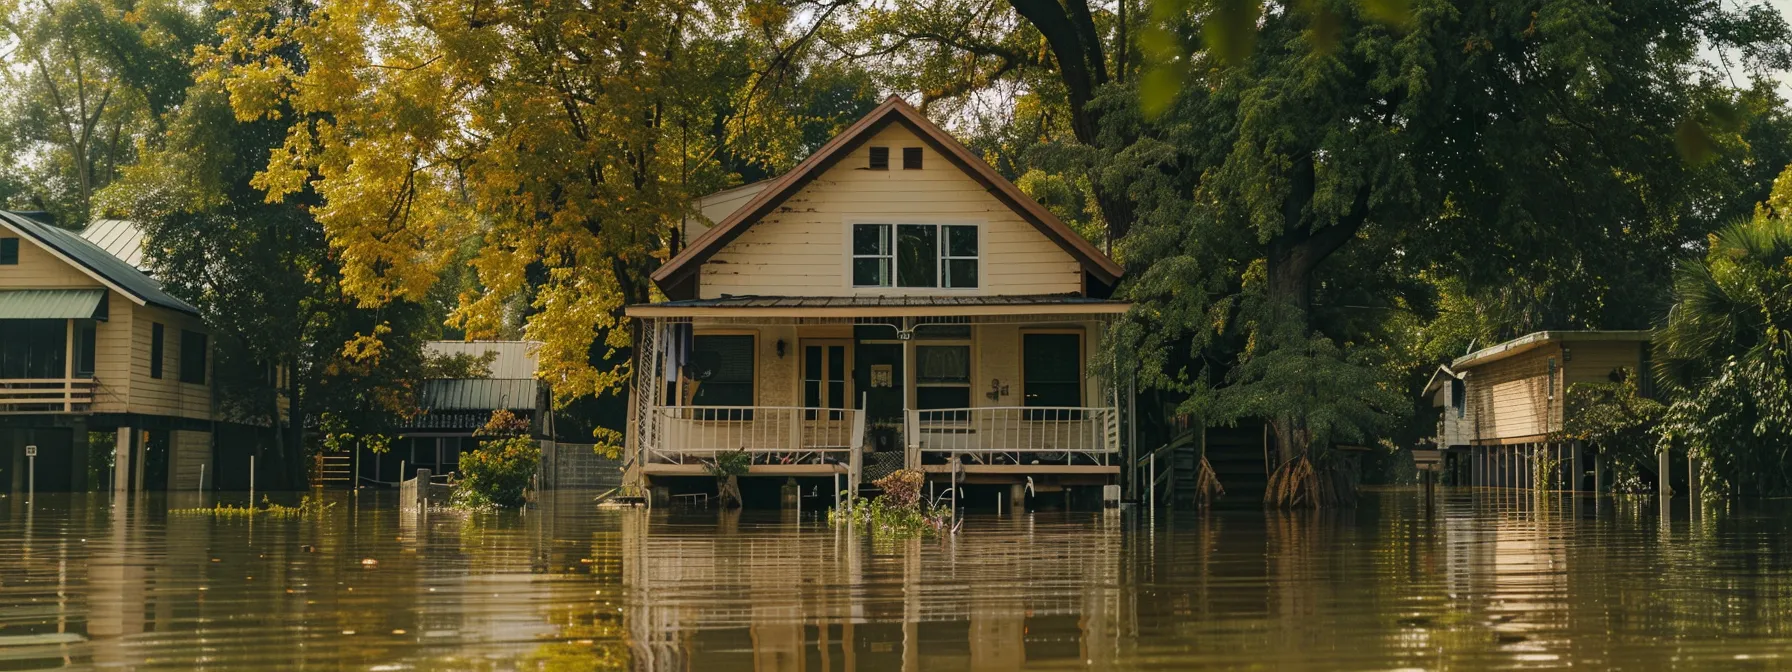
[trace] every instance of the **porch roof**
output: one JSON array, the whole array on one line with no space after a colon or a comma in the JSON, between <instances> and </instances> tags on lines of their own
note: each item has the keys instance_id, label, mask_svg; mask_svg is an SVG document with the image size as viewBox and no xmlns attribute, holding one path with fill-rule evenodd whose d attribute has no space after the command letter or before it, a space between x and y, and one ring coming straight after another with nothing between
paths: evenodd
<instances>
[{"instance_id":1,"label":"porch roof","mask_svg":"<svg viewBox=\"0 0 1792 672\"><path fill-rule=\"evenodd\" d=\"M979 295L949 296L934 295L900 296L862 296L800 297L778 296L726 296L721 298L682 300L628 306L625 313L631 317L966 317L991 315L1080 314L1122 314L1132 305L1128 302L1071 295L1030 295L1008 296Z\"/></svg>"},{"instance_id":2,"label":"porch roof","mask_svg":"<svg viewBox=\"0 0 1792 672\"><path fill-rule=\"evenodd\" d=\"M107 317L105 309L106 288L79 288L75 289L38 289L0 290L0 319L103 319Z\"/></svg>"}]
</instances>

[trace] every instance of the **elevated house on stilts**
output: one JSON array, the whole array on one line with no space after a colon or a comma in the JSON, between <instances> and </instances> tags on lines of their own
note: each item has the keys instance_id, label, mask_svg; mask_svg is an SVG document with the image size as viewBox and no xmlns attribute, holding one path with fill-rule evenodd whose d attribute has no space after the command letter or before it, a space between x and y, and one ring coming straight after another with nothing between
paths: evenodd
<instances>
[{"instance_id":1,"label":"elevated house on stilts","mask_svg":"<svg viewBox=\"0 0 1792 672\"><path fill-rule=\"evenodd\" d=\"M1122 274L1118 265L913 108L893 96L783 176L698 201L713 227L690 226L690 243L653 276L667 301L627 307L638 330L625 479L662 497L697 494L714 486L705 469L722 452L746 451L753 462L742 488L751 504L757 485L768 502L798 494L830 501L834 493L904 467L926 471L936 494L960 484L969 505L1010 507L1027 502L1099 507L1106 487L1119 480L1130 399L1088 365L1113 318L1129 306L1108 297Z\"/></svg>"},{"instance_id":2,"label":"elevated house on stilts","mask_svg":"<svg viewBox=\"0 0 1792 672\"><path fill-rule=\"evenodd\" d=\"M1601 455L1563 435L1573 409L1567 399L1570 386L1585 382L1614 382L1635 375L1641 395L1652 395L1649 331L1548 331L1537 332L1465 355L1436 371L1423 394L1439 412L1438 430L1433 442L1447 454L1461 481L1481 487L1575 491L1601 491L1609 481Z\"/></svg>"}]
</instances>

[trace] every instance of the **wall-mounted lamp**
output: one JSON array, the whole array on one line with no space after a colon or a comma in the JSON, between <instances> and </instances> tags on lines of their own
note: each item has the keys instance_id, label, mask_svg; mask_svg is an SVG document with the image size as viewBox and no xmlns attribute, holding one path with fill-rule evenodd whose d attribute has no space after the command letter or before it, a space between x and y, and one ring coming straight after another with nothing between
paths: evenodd
<instances>
[{"instance_id":1,"label":"wall-mounted lamp","mask_svg":"<svg viewBox=\"0 0 1792 672\"><path fill-rule=\"evenodd\" d=\"M780 339L776 341L775 347L776 355L780 358L784 358L786 351L786 340Z\"/></svg>"}]
</instances>

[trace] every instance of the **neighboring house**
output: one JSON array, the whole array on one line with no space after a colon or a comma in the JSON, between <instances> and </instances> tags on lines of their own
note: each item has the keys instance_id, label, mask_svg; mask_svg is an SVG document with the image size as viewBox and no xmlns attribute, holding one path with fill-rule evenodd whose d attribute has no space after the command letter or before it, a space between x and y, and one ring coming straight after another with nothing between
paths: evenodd
<instances>
[{"instance_id":1,"label":"neighboring house","mask_svg":"<svg viewBox=\"0 0 1792 672\"><path fill-rule=\"evenodd\" d=\"M1436 404L1440 393L1447 402L1439 443L1466 453L1470 466L1470 479L1473 484L1503 487L1534 487L1540 475L1548 477L1547 486L1575 490L1597 487L1598 478L1588 476L1599 469L1595 455L1586 454L1580 444L1562 438L1568 411L1566 393L1570 385L1585 382L1609 382L1627 375L1638 375L1644 394L1650 394L1649 331L1546 331L1534 333L1468 354L1445 366L1426 388ZM1458 389L1467 403L1456 402ZM1459 382L1443 380L1453 375Z\"/></svg>"},{"instance_id":2,"label":"neighboring house","mask_svg":"<svg viewBox=\"0 0 1792 672\"><path fill-rule=\"evenodd\" d=\"M536 343L524 341L432 341L425 344L425 351L434 357L464 354L476 357L492 355L488 377L425 380L419 391L419 401L424 413L402 427L387 453L377 456L363 456L359 469L362 479L380 482L397 482L402 462L407 479L420 467L441 474L457 471L460 455L477 447L475 432L486 424L495 410L508 410L530 423L537 438L550 437L553 430L548 387L536 379Z\"/></svg>"},{"instance_id":3,"label":"neighboring house","mask_svg":"<svg viewBox=\"0 0 1792 672\"><path fill-rule=\"evenodd\" d=\"M1099 487L1118 481L1128 398L1094 373L1089 360L1103 345L1108 324L1129 305L1108 298L1122 268L910 106L894 96L781 177L698 201L714 222L652 277L669 300L626 308L639 327L626 459L629 482L692 492L714 485L704 469L721 452L744 450L752 454L751 475L802 479L803 493L829 492L849 479L867 481L902 465L927 471L933 479L997 488L1016 500L1030 482L1035 493L1077 488L1079 502L1100 501Z\"/></svg>"},{"instance_id":4,"label":"neighboring house","mask_svg":"<svg viewBox=\"0 0 1792 672\"><path fill-rule=\"evenodd\" d=\"M9 470L9 486L22 490L25 445L37 445L37 488L47 490L86 490L98 485L88 476L108 481L115 491L201 488L203 467L212 462L213 409L210 336L195 307L165 292L156 280L82 236L18 214L0 211L0 467ZM89 431L116 432L112 470L106 473L90 463Z\"/></svg>"}]
</instances>

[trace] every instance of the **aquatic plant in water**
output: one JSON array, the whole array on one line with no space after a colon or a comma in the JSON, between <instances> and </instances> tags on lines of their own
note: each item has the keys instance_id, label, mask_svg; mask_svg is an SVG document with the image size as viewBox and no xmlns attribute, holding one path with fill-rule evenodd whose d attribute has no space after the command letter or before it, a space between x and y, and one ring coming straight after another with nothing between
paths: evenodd
<instances>
[{"instance_id":1,"label":"aquatic plant in water","mask_svg":"<svg viewBox=\"0 0 1792 672\"><path fill-rule=\"evenodd\" d=\"M733 452L716 454L714 463L706 466L706 470L717 479L717 491L721 506L725 509L733 509L742 507L738 478L749 473L751 465L751 456L743 450L737 450Z\"/></svg>"},{"instance_id":2,"label":"aquatic plant in water","mask_svg":"<svg viewBox=\"0 0 1792 672\"><path fill-rule=\"evenodd\" d=\"M322 513L334 507L334 503L325 502L305 495L298 506L287 506L273 503L264 495L259 506L254 504L242 506L221 503L209 508L196 508L172 509L169 513L177 515L208 515L220 518L243 518L254 517L277 518L294 518L306 515Z\"/></svg>"},{"instance_id":3,"label":"aquatic plant in water","mask_svg":"<svg viewBox=\"0 0 1792 672\"><path fill-rule=\"evenodd\" d=\"M955 533L958 529L951 507L923 501L921 490L925 480L925 474L919 470L901 469L873 482L884 492L871 499L853 497L845 504L829 513L829 521L834 524L861 525L875 534L914 536Z\"/></svg>"}]
</instances>

